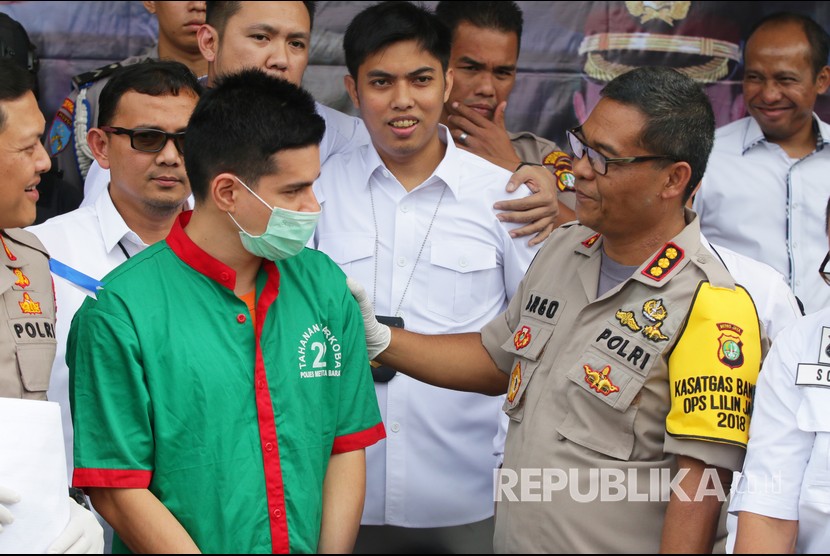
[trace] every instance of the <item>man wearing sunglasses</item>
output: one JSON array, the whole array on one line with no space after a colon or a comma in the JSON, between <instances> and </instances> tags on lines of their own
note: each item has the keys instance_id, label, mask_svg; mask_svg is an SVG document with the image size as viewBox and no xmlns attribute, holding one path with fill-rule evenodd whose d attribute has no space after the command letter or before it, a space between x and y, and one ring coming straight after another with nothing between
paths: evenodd
<instances>
[{"instance_id":1,"label":"man wearing sunglasses","mask_svg":"<svg viewBox=\"0 0 830 556\"><path fill-rule=\"evenodd\" d=\"M165 238L190 194L190 188L183 161L184 130L201 92L201 87L188 68L181 63L148 61L122 68L111 77L100 96L99 126L90 130L89 144L98 162L110 171L110 186L93 203L29 229L46 245L53 257L52 269L59 312L57 326L57 355L53 366L49 397L61 404L68 469L71 478L73 463L73 432L68 393L68 369L65 362L66 342L72 317L87 296L94 296L102 278L117 266L146 247Z\"/></svg>"},{"instance_id":2,"label":"man wearing sunglasses","mask_svg":"<svg viewBox=\"0 0 830 556\"><path fill-rule=\"evenodd\" d=\"M740 469L747 438L753 389L768 341L749 294L734 281L720 261L702 245L697 216L683 207L703 174L714 137L714 114L702 87L670 68L639 68L614 79L603 89L602 98L584 124L568 134L574 157L577 224L558 229L540 250L505 312L485 326L481 333L430 337L377 324L362 288L353 287L364 314L370 355L418 379L439 386L495 394L507 392L506 411L510 417L503 468L495 483L497 510L495 545L496 552L608 553L613 552L712 552L718 518L733 471Z\"/></svg>"}]
</instances>

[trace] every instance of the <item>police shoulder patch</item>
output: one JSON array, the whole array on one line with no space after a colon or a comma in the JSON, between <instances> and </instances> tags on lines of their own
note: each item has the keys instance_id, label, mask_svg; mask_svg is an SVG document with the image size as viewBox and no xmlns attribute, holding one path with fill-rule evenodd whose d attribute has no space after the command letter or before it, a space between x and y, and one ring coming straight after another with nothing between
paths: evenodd
<instances>
[{"instance_id":1,"label":"police shoulder patch","mask_svg":"<svg viewBox=\"0 0 830 556\"><path fill-rule=\"evenodd\" d=\"M549 167L557 179L557 186L562 191L573 191L575 179L573 172L573 164L571 159L567 154L562 151L553 151L546 156L543 160L543 165Z\"/></svg>"},{"instance_id":2,"label":"police shoulder patch","mask_svg":"<svg viewBox=\"0 0 830 556\"><path fill-rule=\"evenodd\" d=\"M683 260L684 256L684 252L680 247L669 241L647 266L642 271L643 275L655 281L662 281L679 262Z\"/></svg>"}]
</instances>

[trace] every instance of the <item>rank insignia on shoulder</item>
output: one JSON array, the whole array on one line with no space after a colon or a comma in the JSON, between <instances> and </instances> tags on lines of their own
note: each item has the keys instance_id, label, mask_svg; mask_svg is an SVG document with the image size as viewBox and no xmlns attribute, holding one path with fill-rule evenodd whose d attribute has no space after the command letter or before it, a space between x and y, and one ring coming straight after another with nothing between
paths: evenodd
<instances>
[{"instance_id":1,"label":"rank insignia on shoulder","mask_svg":"<svg viewBox=\"0 0 830 556\"><path fill-rule=\"evenodd\" d=\"M661 281L684 257L684 251L674 243L668 242L660 252L649 264L642 272L643 275L656 281Z\"/></svg>"},{"instance_id":2,"label":"rank insignia on shoulder","mask_svg":"<svg viewBox=\"0 0 830 556\"><path fill-rule=\"evenodd\" d=\"M619 392L619 387L613 384L609 376L611 371L610 365L606 365L599 371L592 369L588 364L583 365L585 376L585 381L589 384L590 388L603 395L607 396L612 393Z\"/></svg>"},{"instance_id":3,"label":"rank insignia on shoulder","mask_svg":"<svg viewBox=\"0 0 830 556\"><path fill-rule=\"evenodd\" d=\"M507 401L512 404L515 399L520 387L522 379L521 366L521 361L518 361L511 373L508 391L507 394Z\"/></svg>"},{"instance_id":4,"label":"rank insignia on shoulder","mask_svg":"<svg viewBox=\"0 0 830 556\"><path fill-rule=\"evenodd\" d=\"M23 300L18 303L21 309L24 314L42 314L39 302L34 301L28 293L23 293Z\"/></svg>"},{"instance_id":5,"label":"rank insignia on shoulder","mask_svg":"<svg viewBox=\"0 0 830 556\"><path fill-rule=\"evenodd\" d=\"M531 329L527 326L523 326L514 336L514 345L517 350L523 349L530 343L531 339Z\"/></svg>"},{"instance_id":6,"label":"rank insignia on shoulder","mask_svg":"<svg viewBox=\"0 0 830 556\"><path fill-rule=\"evenodd\" d=\"M580 243L586 248L589 248L593 246L602 234L598 233L597 233Z\"/></svg>"},{"instance_id":7,"label":"rank insignia on shoulder","mask_svg":"<svg viewBox=\"0 0 830 556\"><path fill-rule=\"evenodd\" d=\"M743 330L739 327L730 323L718 323L717 326L722 333L718 340L719 344L718 351L718 358L723 364L732 369L742 366L744 362L744 358L742 348L743 344L741 337Z\"/></svg>"}]
</instances>

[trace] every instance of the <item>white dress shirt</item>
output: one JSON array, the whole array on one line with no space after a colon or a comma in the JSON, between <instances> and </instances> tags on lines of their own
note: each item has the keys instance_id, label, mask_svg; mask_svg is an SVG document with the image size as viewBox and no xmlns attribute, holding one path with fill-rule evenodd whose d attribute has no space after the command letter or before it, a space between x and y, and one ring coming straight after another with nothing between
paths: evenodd
<instances>
[{"instance_id":1,"label":"white dress shirt","mask_svg":"<svg viewBox=\"0 0 830 556\"><path fill-rule=\"evenodd\" d=\"M369 143L370 139L362 119L340 112L317 102L315 103L317 112L325 121L326 130L320 146L320 157L322 165L332 154L342 153ZM84 183L84 198L81 203L81 207L93 204L102 191L106 190L110 180L109 170L101 168L97 161L92 162Z\"/></svg>"},{"instance_id":2,"label":"white dress shirt","mask_svg":"<svg viewBox=\"0 0 830 556\"><path fill-rule=\"evenodd\" d=\"M512 239L507 232L516 226L499 223L492 205L500 199L524 197L531 192L524 186L512 196L504 191L511 173L456 147L443 125L439 133L447 152L431 176L408 193L383 163L371 144L329 159L314 187L323 211L314 237L315 245L334 259L346 273L361 282L374 299L377 315L394 315L398 308L408 330L432 334L477 331L506 308L537 249L528 247L526 238ZM503 398L447 390L430 386L398 373L389 383L375 385L388 439L367 449L367 492L362 524L409 527L443 527L482 521L493 514L493 474L502 446L493 447L501 423Z\"/></svg>"},{"instance_id":3,"label":"white dress shirt","mask_svg":"<svg viewBox=\"0 0 830 556\"><path fill-rule=\"evenodd\" d=\"M830 135L830 126L813 116L819 131L816 151L797 161L792 160L779 145L767 141L756 121L750 117L739 120L717 130L715 143L700 190L695 196L694 209L700 216L702 232L712 243L730 248L741 254L766 263L782 274L795 294L803 303L807 314L830 305L830 289L825 286L818 273L818 268L827 250L825 231L825 210L830 192L830 148L826 148Z\"/></svg>"},{"instance_id":4,"label":"white dress shirt","mask_svg":"<svg viewBox=\"0 0 830 556\"><path fill-rule=\"evenodd\" d=\"M99 280L128 258L120 246L131 256L139 252L147 246L127 225L114 206L109 193L105 192L98 197L93 205L79 208L68 213L54 217L27 230L35 234L49 251L51 257L94 279ZM53 273L57 310L56 334L57 348L47 395L49 400L60 403L68 470L68 477L71 482L73 466L73 431L69 400L69 372L65 359L66 345L72 318L90 292Z\"/></svg>"},{"instance_id":5,"label":"white dress shirt","mask_svg":"<svg viewBox=\"0 0 830 556\"><path fill-rule=\"evenodd\" d=\"M830 313L829 308L802 318L779 335L765 360L757 383L746 458L743 471L729 512L747 511L784 520L799 520L796 553L826 553L830 547L830 484L830 381L827 372L830 367Z\"/></svg>"},{"instance_id":6,"label":"white dress shirt","mask_svg":"<svg viewBox=\"0 0 830 556\"><path fill-rule=\"evenodd\" d=\"M766 264L742 255L722 246L710 244L702 235L701 243L720 259L738 284L746 289L754 301L760 320L764 326L770 340L774 340L779 332L793 323L802 315L795 298L781 274Z\"/></svg>"}]
</instances>

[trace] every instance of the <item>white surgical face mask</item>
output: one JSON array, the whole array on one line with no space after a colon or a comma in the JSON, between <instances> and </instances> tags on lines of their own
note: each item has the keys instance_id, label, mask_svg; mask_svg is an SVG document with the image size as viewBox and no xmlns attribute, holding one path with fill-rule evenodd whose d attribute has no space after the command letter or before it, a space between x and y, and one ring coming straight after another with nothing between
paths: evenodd
<instances>
[{"instance_id":1,"label":"white surgical face mask","mask_svg":"<svg viewBox=\"0 0 830 556\"><path fill-rule=\"evenodd\" d=\"M231 218L240 230L240 238L245 249L253 255L273 261L283 260L297 255L307 243L314 231L321 212L298 212L270 206L241 180L236 176L237 181L242 185L271 211L266 230L259 236L252 235L243 229L232 215L228 213Z\"/></svg>"}]
</instances>

